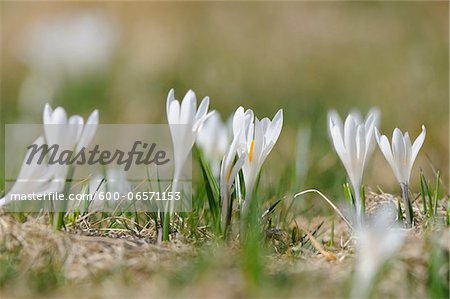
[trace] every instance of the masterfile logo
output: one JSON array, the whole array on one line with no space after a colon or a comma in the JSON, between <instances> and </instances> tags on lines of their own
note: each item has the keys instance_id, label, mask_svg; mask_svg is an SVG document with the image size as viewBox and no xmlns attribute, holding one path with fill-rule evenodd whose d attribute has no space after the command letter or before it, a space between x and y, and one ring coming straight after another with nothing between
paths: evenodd
<instances>
[{"instance_id":1,"label":"masterfile logo","mask_svg":"<svg viewBox=\"0 0 450 299\"><path fill-rule=\"evenodd\" d=\"M169 209L175 211L191 211L191 189L192 163L190 155L184 164L179 178L174 183L174 150L170 131L179 128L181 132L186 129L184 125L169 125L152 124L96 125L93 136L89 143L79 146L69 142L64 143L64 136L77 130L76 126L47 125L44 132L42 125L26 124L5 125L5 189L11 189L9 201L15 201L7 206L10 211L39 211L43 209L55 211L66 211L73 209L86 211L94 208L101 211L165 211ZM47 143L45 136L48 135L59 136L60 143ZM33 192L24 192L29 186L33 186ZM169 200L174 203L166 204Z\"/></svg>"}]
</instances>

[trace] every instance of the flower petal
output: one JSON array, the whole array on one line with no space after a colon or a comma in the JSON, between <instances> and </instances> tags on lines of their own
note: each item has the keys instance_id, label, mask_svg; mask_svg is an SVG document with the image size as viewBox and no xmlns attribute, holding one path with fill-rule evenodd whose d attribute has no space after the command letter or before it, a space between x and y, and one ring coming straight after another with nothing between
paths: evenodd
<instances>
[{"instance_id":1,"label":"flower petal","mask_svg":"<svg viewBox=\"0 0 450 299\"><path fill-rule=\"evenodd\" d=\"M233 135L236 136L244 127L245 120L244 117L244 109L243 107L239 107L235 112L233 116L232 123Z\"/></svg>"},{"instance_id":2,"label":"flower petal","mask_svg":"<svg viewBox=\"0 0 450 299\"><path fill-rule=\"evenodd\" d=\"M77 147L77 152L83 148L83 147L87 147L92 140L94 136L98 126L98 110L94 110L89 117L87 121L85 126L84 126L82 134L78 142Z\"/></svg>"},{"instance_id":3,"label":"flower petal","mask_svg":"<svg viewBox=\"0 0 450 299\"><path fill-rule=\"evenodd\" d=\"M193 124L196 112L196 97L195 93L191 90L189 90L186 94L181 104L180 115L180 123L185 124Z\"/></svg>"},{"instance_id":4,"label":"flower petal","mask_svg":"<svg viewBox=\"0 0 450 299\"><path fill-rule=\"evenodd\" d=\"M43 111L43 124L50 124L52 123L52 119L51 119L53 111L50 105L48 103L44 105L46 106L45 107Z\"/></svg>"},{"instance_id":5,"label":"flower petal","mask_svg":"<svg viewBox=\"0 0 450 299\"><path fill-rule=\"evenodd\" d=\"M366 138L365 129L364 125L360 124L362 125L358 125L357 129L356 138L356 149L357 147L356 156L357 160L361 161L363 164L365 159L366 153Z\"/></svg>"},{"instance_id":6,"label":"flower petal","mask_svg":"<svg viewBox=\"0 0 450 299\"><path fill-rule=\"evenodd\" d=\"M170 124L179 124L180 122L180 106L179 101L176 100L171 102L167 112L168 122Z\"/></svg>"},{"instance_id":7,"label":"flower petal","mask_svg":"<svg viewBox=\"0 0 450 299\"><path fill-rule=\"evenodd\" d=\"M74 115L69 118L67 129L68 131L66 137L70 136L70 137L76 144L79 140L81 136L83 129L84 125L84 121L82 117L78 115Z\"/></svg>"},{"instance_id":8,"label":"flower petal","mask_svg":"<svg viewBox=\"0 0 450 299\"><path fill-rule=\"evenodd\" d=\"M410 137L408 132L407 131L404 135L405 153L406 157L406 161L411 161L411 155L412 147Z\"/></svg>"},{"instance_id":9,"label":"flower petal","mask_svg":"<svg viewBox=\"0 0 450 299\"><path fill-rule=\"evenodd\" d=\"M255 128L254 143L250 144L249 153L249 162L253 164L252 168L259 168L262 163L263 163L264 157L260 157L263 150L264 140L264 131L263 133L264 122L259 121L256 117L255 122Z\"/></svg>"},{"instance_id":10,"label":"flower petal","mask_svg":"<svg viewBox=\"0 0 450 299\"><path fill-rule=\"evenodd\" d=\"M336 126L338 126L341 131L343 132L343 124L341 119L339 115L335 109L328 111L327 120L328 118L328 124L329 134L331 131L331 127Z\"/></svg>"},{"instance_id":11,"label":"flower petal","mask_svg":"<svg viewBox=\"0 0 450 299\"><path fill-rule=\"evenodd\" d=\"M396 162L394 160L390 144L388 138L384 135L380 136L378 129L376 129L376 136L377 142L381 151L385 157L391 168L397 180L400 182L401 178Z\"/></svg>"},{"instance_id":12,"label":"flower petal","mask_svg":"<svg viewBox=\"0 0 450 299\"><path fill-rule=\"evenodd\" d=\"M204 98L200 104L196 114L195 119L197 120L204 117L207 114L209 105L209 97L204 97Z\"/></svg>"},{"instance_id":13,"label":"flower petal","mask_svg":"<svg viewBox=\"0 0 450 299\"><path fill-rule=\"evenodd\" d=\"M374 134L375 130L374 128L379 126L380 112L378 108L372 108L369 112L365 122L366 142L366 158L371 154L373 153L375 146L375 141Z\"/></svg>"},{"instance_id":14,"label":"flower petal","mask_svg":"<svg viewBox=\"0 0 450 299\"><path fill-rule=\"evenodd\" d=\"M347 154L347 150L346 150L343 138L341 131L338 126L331 127L331 131L332 141L336 152L340 158L345 167L349 164L349 160Z\"/></svg>"},{"instance_id":15,"label":"flower petal","mask_svg":"<svg viewBox=\"0 0 450 299\"><path fill-rule=\"evenodd\" d=\"M174 93L174 89L172 87L169 92L167 97L166 104L166 110L167 116L169 119L169 115L170 107L172 102L175 101Z\"/></svg>"},{"instance_id":16,"label":"flower petal","mask_svg":"<svg viewBox=\"0 0 450 299\"><path fill-rule=\"evenodd\" d=\"M246 155L243 155L236 161L231 171L230 177L228 183L228 187L232 187L231 186L238 173L241 169L244 164L246 157L247 159Z\"/></svg>"},{"instance_id":17,"label":"flower petal","mask_svg":"<svg viewBox=\"0 0 450 299\"><path fill-rule=\"evenodd\" d=\"M280 134L282 129L283 123L283 111L281 108L276 114L271 122L267 131L267 138L269 142L271 142L275 143L279 137Z\"/></svg>"},{"instance_id":18,"label":"flower petal","mask_svg":"<svg viewBox=\"0 0 450 299\"><path fill-rule=\"evenodd\" d=\"M407 175L408 177L406 166L407 166L406 159L406 154L404 141L402 132L397 128L396 128L393 133L392 142L392 152L394 161L397 167L398 174L399 174L401 184L402 183L408 183L407 180Z\"/></svg>"},{"instance_id":19,"label":"flower petal","mask_svg":"<svg viewBox=\"0 0 450 299\"><path fill-rule=\"evenodd\" d=\"M379 109L375 107L374 107L369 110L369 111L366 118L365 124L366 132L371 126L375 127L377 127L379 126L380 118L380 114L381 114Z\"/></svg>"},{"instance_id":20,"label":"flower petal","mask_svg":"<svg viewBox=\"0 0 450 299\"><path fill-rule=\"evenodd\" d=\"M201 118L200 119L196 119L193 125L192 126L192 131L195 137L199 134L198 133L202 128L206 120L208 120L212 115L216 113L214 110L208 113Z\"/></svg>"},{"instance_id":21,"label":"flower petal","mask_svg":"<svg viewBox=\"0 0 450 299\"><path fill-rule=\"evenodd\" d=\"M411 156L410 158L408 167L410 173L412 170L412 168L420 150L424 142L426 135L426 129L424 125L422 125L422 130L421 134L417 137L412 146L411 152Z\"/></svg>"},{"instance_id":22,"label":"flower petal","mask_svg":"<svg viewBox=\"0 0 450 299\"><path fill-rule=\"evenodd\" d=\"M356 156L357 149L356 148L356 141L355 143L356 137L356 122L352 114L350 114L347 118L344 125L344 143L347 154L350 160L351 159Z\"/></svg>"},{"instance_id":23,"label":"flower petal","mask_svg":"<svg viewBox=\"0 0 450 299\"><path fill-rule=\"evenodd\" d=\"M67 122L67 115L65 111L62 107L57 107L53 112L51 118L51 124L66 124Z\"/></svg>"}]
</instances>

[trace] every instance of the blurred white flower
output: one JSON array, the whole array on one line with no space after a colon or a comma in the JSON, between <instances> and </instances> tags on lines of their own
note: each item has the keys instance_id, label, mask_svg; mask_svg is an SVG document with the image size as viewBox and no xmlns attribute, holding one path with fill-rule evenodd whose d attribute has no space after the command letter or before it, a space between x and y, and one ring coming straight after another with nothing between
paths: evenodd
<instances>
[{"instance_id":1,"label":"blurred white flower","mask_svg":"<svg viewBox=\"0 0 450 299\"><path fill-rule=\"evenodd\" d=\"M80 76L90 71L95 71L103 69L108 65L111 59L116 45L118 41L118 32L113 23L103 14L91 11L81 13L61 16L57 18L39 22L32 25L24 37L23 41L19 48L19 55L23 62L34 72L40 73L41 75L55 80L60 79L65 76Z\"/></svg>"},{"instance_id":2,"label":"blurred white flower","mask_svg":"<svg viewBox=\"0 0 450 299\"><path fill-rule=\"evenodd\" d=\"M406 231L398 227L395 223L395 219L388 210L381 209L375 215L374 221L363 226L356 230L355 234L356 238L356 245L357 253L355 277L353 284L352 295L353 298L368 298L372 287L375 281L376 276L384 264L399 250L403 243L406 236Z\"/></svg>"},{"instance_id":3,"label":"blurred white flower","mask_svg":"<svg viewBox=\"0 0 450 299\"><path fill-rule=\"evenodd\" d=\"M422 131L412 145L408 132L403 135L400 129L396 128L393 133L392 140L392 149L387 137L384 135L380 135L378 129L376 129L376 139L382 152L392 169L396 178L400 184L409 185L410 176L414 163L426 137L426 131L425 126L422 125Z\"/></svg>"},{"instance_id":4,"label":"blurred white flower","mask_svg":"<svg viewBox=\"0 0 450 299\"><path fill-rule=\"evenodd\" d=\"M62 191L62 186L59 182L55 180L55 174L52 167L51 169L46 163L38 163L37 159L33 159L30 164L26 163L30 156L32 149L29 149L22 163L22 165L16 180L10 191L6 194L4 198L0 199L0 206L10 203L12 199L12 194L26 195L35 194L39 194L43 195L52 192L58 192ZM44 138L41 136L33 142L38 146L44 145Z\"/></svg>"},{"instance_id":5,"label":"blurred white flower","mask_svg":"<svg viewBox=\"0 0 450 299\"><path fill-rule=\"evenodd\" d=\"M187 92L181 104L174 96L174 91L172 88L168 94L166 107L167 117L171 133L174 153L174 173L172 191L177 191L178 185L182 170L188 156L205 121L213 112L208 113L209 97L205 97L197 108L197 102L195 93L191 90ZM172 201L172 207L174 202ZM173 209L171 208L171 213Z\"/></svg>"},{"instance_id":6,"label":"blurred white flower","mask_svg":"<svg viewBox=\"0 0 450 299\"><path fill-rule=\"evenodd\" d=\"M248 208L258 175L265 160L274 146L281 132L283 121L283 113L282 108L277 112L272 121L265 117L261 121L254 117L254 113L250 109L244 112L244 107L239 107L235 113L233 120L233 130L234 136L240 135L239 149L238 153L239 157L246 156L244 164L242 168L245 183L246 197L243 206L244 214ZM242 130L242 134L238 133Z\"/></svg>"},{"instance_id":7,"label":"blurred white flower","mask_svg":"<svg viewBox=\"0 0 450 299\"><path fill-rule=\"evenodd\" d=\"M106 177L98 175L89 180L89 194L91 194L93 201L89 207L89 212L96 211L101 211L112 212L117 206L121 204L122 200L122 196L127 196L128 192L132 192L132 188L130 183L127 179L125 172L121 170L113 168L108 168L106 172ZM114 196L109 200L106 199L106 192L113 194L120 194L119 200L114 200ZM99 199L103 197L103 200Z\"/></svg>"},{"instance_id":8,"label":"blurred white flower","mask_svg":"<svg viewBox=\"0 0 450 299\"><path fill-rule=\"evenodd\" d=\"M94 11L86 11L78 13L62 15L32 23L26 30L17 47L17 56L28 68L29 72L25 78L20 90L18 103L25 119L28 114L32 115L57 92L64 80L76 80L84 77L88 74L106 71L112 59L119 40L119 31L116 25L107 15Z\"/></svg>"},{"instance_id":9,"label":"blurred white flower","mask_svg":"<svg viewBox=\"0 0 450 299\"><path fill-rule=\"evenodd\" d=\"M353 112L349 114L343 124L338 114L333 110L328 113L328 129L334 148L342 162L345 168L355 194L356 200L356 207L357 219L361 219L362 212L361 191L361 186L365 164L368 158L373 152L375 143L374 138L374 129L379 121L379 113L377 109L371 109L364 123L358 113Z\"/></svg>"},{"instance_id":10,"label":"blurred white flower","mask_svg":"<svg viewBox=\"0 0 450 299\"><path fill-rule=\"evenodd\" d=\"M222 225L225 226L231 209L230 203L231 203L230 199L234 182L245 161L247 157L244 151L237 160L235 158L239 151L241 136L243 128L243 125L241 125L241 130L238 131L234 137L232 143L223 157L221 166L220 171L220 192L222 211L221 209L222 217ZM240 109L238 113L243 113L243 109ZM239 119L243 120L243 117Z\"/></svg>"},{"instance_id":11,"label":"blurred white flower","mask_svg":"<svg viewBox=\"0 0 450 299\"><path fill-rule=\"evenodd\" d=\"M213 175L218 179L220 172L220 161L226 152L231 140L232 131L231 122L227 123L223 122L218 112L215 113L205 121L203 126L199 132L196 144L202 151L211 168Z\"/></svg>"},{"instance_id":12,"label":"blurred white flower","mask_svg":"<svg viewBox=\"0 0 450 299\"><path fill-rule=\"evenodd\" d=\"M57 144L60 151L67 150L71 151L75 149L75 154L84 147L88 146L95 134L98 124L98 111L94 110L89 117L85 125L83 118L78 115L74 115L68 118L66 112L62 107L57 107L54 111L47 103L43 112L43 120L46 143L50 146ZM56 178L62 182L65 181L68 169L68 165L62 165L56 164L51 166L55 168L55 171Z\"/></svg>"}]
</instances>

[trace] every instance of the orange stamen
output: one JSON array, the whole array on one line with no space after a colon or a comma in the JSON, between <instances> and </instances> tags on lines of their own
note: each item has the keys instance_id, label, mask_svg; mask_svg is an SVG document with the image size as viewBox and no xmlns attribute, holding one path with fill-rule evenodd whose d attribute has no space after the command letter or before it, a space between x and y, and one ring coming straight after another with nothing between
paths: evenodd
<instances>
[{"instance_id":1,"label":"orange stamen","mask_svg":"<svg viewBox=\"0 0 450 299\"><path fill-rule=\"evenodd\" d=\"M249 153L249 161L251 165L253 155L254 145L254 140L252 140Z\"/></svg>"}]
</instances>

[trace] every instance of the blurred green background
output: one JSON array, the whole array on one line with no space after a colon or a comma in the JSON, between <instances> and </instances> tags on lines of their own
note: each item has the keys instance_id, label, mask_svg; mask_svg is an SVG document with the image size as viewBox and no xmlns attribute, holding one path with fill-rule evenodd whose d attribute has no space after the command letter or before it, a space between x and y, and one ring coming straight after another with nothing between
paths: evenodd
<instances>
[{"instance_id":1,"label":"blurred green background","mask_svg":"<svg viewBox=\"0 0 450 299\"><path fill-rule=\"evenodd\" d=\"M296 157L297 129L301 128L312 131L308 156L299 163L308 165L307 181L291 183L292 190L299 187L316 187L329 194L342 196L341 186L345 179L344 171L328 140L326 125L326 111L334 107L342 116L354 107L365 114L372 105L382 110L381 131L390 135L395 126L408 131L415 139L424 123L428 129L424 147L414 169L412 181L417 183L419 166L431 177L433 167L442 171L444 182L448 182L449 146L449 36L448 2L377 2L221 3L25 3L1 2L1 105L2 123L40 123L44 103L49 102L53 107L61 105L71 114L77 113L86 116L95 108L100 109L100 123L166 123L165 103L168 90L173 87L178 99L189 89L193 89L199 98L210 96L212 109L217 109L225 120L239 105L253 109L260 118L274 115L279 108L284 108L285 124L280 139L265 165L264 180L274 181L292 172ZM378 186L388 192L398 192L397 184L387 163L377 149L366 171L365 183L374 190Z\"/></svg>"}]
</instances>

